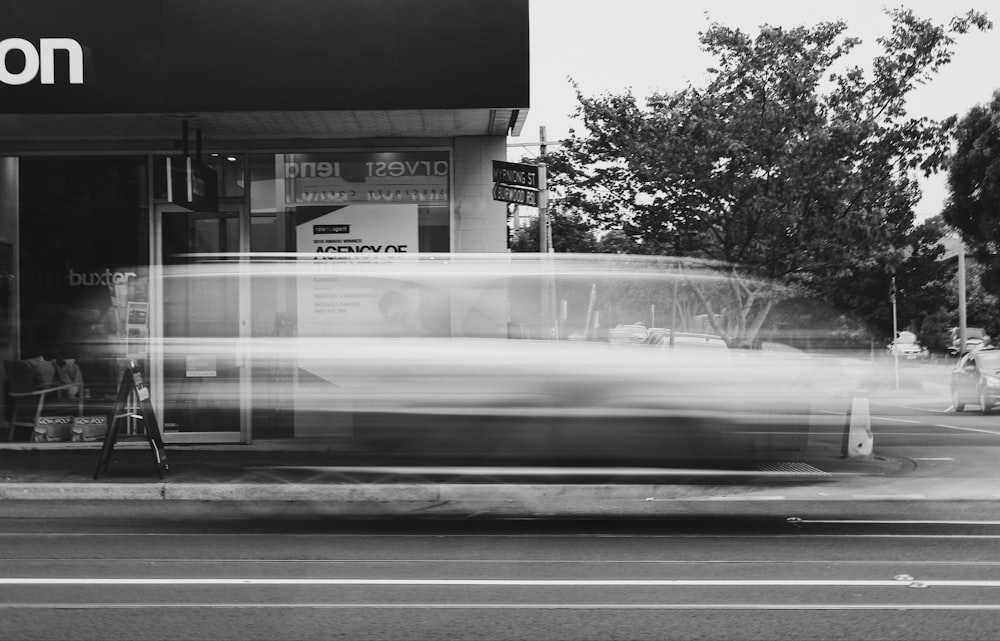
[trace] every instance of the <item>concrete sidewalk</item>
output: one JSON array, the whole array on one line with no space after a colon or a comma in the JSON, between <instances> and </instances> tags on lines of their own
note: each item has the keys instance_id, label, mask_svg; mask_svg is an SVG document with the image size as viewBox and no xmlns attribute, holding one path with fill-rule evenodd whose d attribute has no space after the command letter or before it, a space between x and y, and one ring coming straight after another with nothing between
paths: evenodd
<instances>
[{"instance_id":1,"label":"concrete sidewalk","mask_svg":"<svg viewBox=\"0 0 1000 641\"><path fill-rule=\"evenodd\" d=\"M765 503L798 502L804 505L836 501L852 504L874 499L920 497L942 500L996 500L1000 495L989 491L990 484L941 483L940 479L910 478L913 461L880 456L877 441L873 457L844 459L839 436L811 436L807 451L790 451L781 459L755 465L705 464L704 468L652 464L648 467L519 459L419 457L375 451L349 439L311 442L260 442L253 445L167 446L168 470L161 481L148 443L118 443L107 471L93 478L100 456L100 443L22 444L0 448L0 500L16 503L40 502L101 505L135 503L203 505L210 509L237 506L238 513L285 513L293 509L302 513L360 517L403 515L442 517L494 516L519 518L552 515L576 517L651 516L752 512ZM901 390L890 389L872 393L871 400L917 398L922 402L947 402L947 388L935 381Z\"/></svg>"},{"instance_id":2,"label":"concrete sidewalk","mask_svg":"<svg viewBox=\"0 0 1000 641\"><path fill-rule=\"evenodd\" d=\"M788 452L788 459L747 467L635 467L550 465L496 461L481 465L457 465L455 461L408 461L330 446L310 451L252 446L167 447L169 469L161 481L149 448L133 443L116 446L108 471L93 479L101 451L95 444L55 448L42 445L0 451L0 498L10 507L34 502L63 507L89 505L100 514L131 504L162 507L197 506L208 513L230 510L242 515L327 515L364 518L394 516L445 518L491 517L524 518L551 516L598 518L757 513L764 503L796 502L802 506L839 500L851 504L865 500L865 492L884 501L888 482L899 497L916 494L916 485L900 486L912 462L877 456L866 459L841 459L838 443L813 439L807 452ZM947 498L939 484L923 482L920 493L938 487L936 498Z\"/></svg>"},{"instance_id":3,"label":"concrete sidewalk","mask_svg":"<svg viewBox=\"0 0 1000 641\"><path fill-rule=\"evenodd\" d=\"M107 470L94 479L101 453L101 443L22 443L0 449L0 488L14 484L60 483L74 485L112 484L122 486L149 485L234 484L383 483L396 481L395 477L435 479L439 483L461 478L468 482L490 482L494 478L548 477L554 482L567 477L601 476L646 478L655 477L691 478L708 475L719 477L767 476L756 464L745 465L722 462L671 467L669 462L637 467L631 462L618 465L605 461L595 466L594 462L548 457L515 458L489 455L430 456L422 451L381 452L348 438L308 442L259 442L252 445L168 445L166 449L169 469L160 480L154 456L144 440L117 443ZM806 451L788 451L786 460L814 466L825 474L882 474L894 471L899 467L877 457L869 459L845 459L840 456L839 443L829 436L813 436Z\"/></svg>"}]
</instances>

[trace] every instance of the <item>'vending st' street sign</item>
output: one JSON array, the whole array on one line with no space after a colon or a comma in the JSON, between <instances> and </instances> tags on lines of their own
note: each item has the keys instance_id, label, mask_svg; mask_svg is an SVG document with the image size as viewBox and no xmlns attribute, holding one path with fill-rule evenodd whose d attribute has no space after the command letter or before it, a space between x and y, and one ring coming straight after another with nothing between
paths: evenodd
<instances>
[{"instance_id":1,"label":"'vending st' street sign","mask_svg":"<svg viewBox=\"0 0 1000 641\"><path fill-rule=\"evenodd\" d=\"M534 165L512 163L494 160L492 170L494 183L493 192L493 200L535 207L538 206L539 173L538 167Z\"/></svg>"}]
</instances>

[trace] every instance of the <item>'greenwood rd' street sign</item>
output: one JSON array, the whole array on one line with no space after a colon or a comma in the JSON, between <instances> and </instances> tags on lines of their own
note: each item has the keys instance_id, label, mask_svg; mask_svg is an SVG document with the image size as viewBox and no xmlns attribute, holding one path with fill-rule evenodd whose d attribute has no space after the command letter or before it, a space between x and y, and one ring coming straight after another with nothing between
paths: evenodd
<instances>
[{"instance_id":1,"label":"'greenwood rd' street sign","mask_svg":"<svg viewBox=\"0 0 1000 641\"><path fill-rule=\"evenodd\" d=\"M538 207L538 191L504 184L494 184L493 191L493 200L534 207Z\"/></svg>"}]
</instances>

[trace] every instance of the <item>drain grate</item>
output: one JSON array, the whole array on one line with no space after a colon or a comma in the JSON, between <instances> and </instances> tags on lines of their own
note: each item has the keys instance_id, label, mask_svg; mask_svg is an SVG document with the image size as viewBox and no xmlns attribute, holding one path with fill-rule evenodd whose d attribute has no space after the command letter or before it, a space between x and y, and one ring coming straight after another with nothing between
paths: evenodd
<instances>
[{"instance_id":1,"label":"drain grate","mask_svg":"<svg viewBox=\"0 0 1000 641\"><path fill-rule=\"evenodd\" d=\"M762 465L759 468L760 471L765 472L790 475L827 477L832 475L831 474L806 463L796 462L775 462Z\"/></svg>"}]
</instances>

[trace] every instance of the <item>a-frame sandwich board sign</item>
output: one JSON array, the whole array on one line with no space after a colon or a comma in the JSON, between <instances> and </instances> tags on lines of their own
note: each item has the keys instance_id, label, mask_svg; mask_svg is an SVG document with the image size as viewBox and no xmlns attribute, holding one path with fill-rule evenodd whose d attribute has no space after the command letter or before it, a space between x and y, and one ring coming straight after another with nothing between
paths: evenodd
<instances>
[{"instance_id":1,"label":"a-frame sandwich board sign","mask_svg":"<svg viewBox=\"0 0 1000 641\"><path fill-rule=\"evenodd\" d=\"M117 396L111 417L111 421L104 440L99 461L94 474L96 480L102 471L107 471L114 447L118 441L121 428L129 419L142 420L145 435L155 462L158 475L162 480L164 471L169 471L165 447L155 413L151 402L149 390L143 378L141 371L135 360L131 360L128 367L124 369ZM130 397L134 394L135 401L130 404Z\"/></svg>"}]
</instances>

